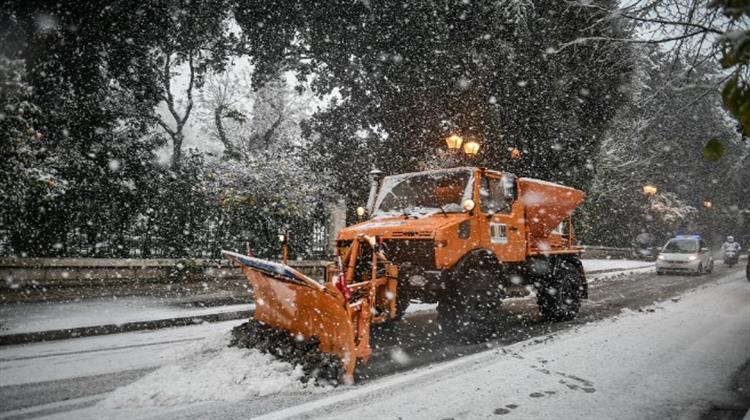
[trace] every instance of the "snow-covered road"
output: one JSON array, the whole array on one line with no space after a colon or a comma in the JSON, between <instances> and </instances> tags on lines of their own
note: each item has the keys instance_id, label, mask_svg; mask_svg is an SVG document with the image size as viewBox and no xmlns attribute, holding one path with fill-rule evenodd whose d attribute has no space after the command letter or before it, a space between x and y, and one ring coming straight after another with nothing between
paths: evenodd
<instances>
[{"instance_id":1,"label":"snow-covered road","mask_svg":"<svg viewBox=\"0 0 750 420\"><path fill-rule=\"evenodd\" d=\"M669 418L680 412L680 418L696 418L714 403L733 400L731 376L750 356L750 285L741 273L736 273L715 284L687 294L677 301L655 305L652 312L627 312L615 319L606 319L560 334L554 334L542 344L532 340L458 359L454 361L379 380L355 389L305 404L269 413L260 418L270 419L307 417L333 419L367 418L454 419L485 418L500 414L515 418L615 418L622 419Z\"/></svg>"},{"instance_id":2,"label":"snow-covered road","mask_svg":"<svg viewBox=\"0 0 750 420\"><path fill-rule=\"evenodd\" d=\"M231 330L235 326L241 324L243 320L230 321L175 328L169 328L153 331L149 330L109 335L45 342L26 345L13 345L0 348L0 387L61 380L83 376L100 375L123 371L136 370L158 367L170 361L175 350L215 334ZM643 266L644 262L616 260L607 264L608 260L585 260L589 270L611 269L615 267L627 268ZM436 304L414 304L409 307L407 317L415 316L419 312L434 312ZM63 323L60 305L52 305L56 318L45 312L44 325L56 322L63 326L72 327ZM107 318L111 313L106 311L100 316L100 311L95 310L88 313L88 318L104 319L104 324L115 321ZM589 275L588 281L595 282L617 274L607 274ZM79 310L73 317L74 321L84 320L83 311ZM140 317L145 320L150 313L147 309ZM175 316L178 310L173 309L168 316ZM90 319L87 324L81 321L81 325L93 324ZM228 306L232 311L238 305Z\"/></svg>"},{"instance_id":3,"label":"snow-covered road","mask_svg":"<svg viewBox=\"0 0 750 420\"><path fill-rule=\"evenodd\" d=\"M590 298L577 321L555 325L537 321L532 300L520 300L505 307L509 314L497 338L487 343L462 344L440 334L429 307L412 313L396 331L381 334L374 342L376 350L370 365L362 369L358 386L321 392L294 387L278 392L269 388L278 384L284 369L248 369L247 363L258 356L246 354L228 354L200 344L207 338L228 330L241 321L6 347L0 353L0 418L51 416L59 418L144 417L190 418L201 417L245 418L252 415L326 417L366 407L372 419L400 411L404 418L482 418L508 410L510 418L541 417L560 407L577 411L572 417L595 417L607 411L592 411L588 404L611 406L614 411L642 401L644 410L660 409L652 404L664 400L664 410L684 411L679 399L688 395L673 391L659 395L660 387L674 388L674 382L695 384L684 389L690 393L701 387L718 391L695 400L720 398L738 358L750 356L750 312L750 284L735 270L720 269L709 277L656 276L651 272L593 280ZM647 306L705 284L709 285L675 303L658 304L654 312L628 313L613 321L611 315ZM267 390L255 383L242 395L242 381L263 381L266 374L276 377ZM433 402L419 412L417 402L428 399L410 393L422 388ZM618 416L650 417L649 412L629 408ZM225 369L202 366L224 360L234 363ZM185 348L192 348L198 356L181 363ZM171 392L154 392L154 384L162 383ZM112 403L135 398L126 409ZM229 384L226 396L217 390L216 384ZM684 368L692 363L700 366L700 374ZM390 412L388 406L401 408Z\"/></svg>"}]
</instances>

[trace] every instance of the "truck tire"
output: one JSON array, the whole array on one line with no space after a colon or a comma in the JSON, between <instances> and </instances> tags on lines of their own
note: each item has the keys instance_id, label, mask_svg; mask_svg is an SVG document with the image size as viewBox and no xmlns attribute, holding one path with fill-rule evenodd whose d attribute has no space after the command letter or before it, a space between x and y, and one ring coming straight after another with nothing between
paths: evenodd
<instances>
[{"instance_id":1,"label":"truck tire","mask_svg":"<svg viewBox=\"0 0 750 420\"><path fill-rule=\"evenodd\" d=\"M537 292L537 302L540 313L547 320L556 322L571 320L577 315L581 304L582 276L576 264L566 259L558 259L553 274L542 281L541 286Z\"/></svg>"},{"instance_id":2,"label":"truck tire","mask_svg":"<svg viewBox=\"0 0 750 420\"><path fill-rule=\"evenodd\" d=\"M483 340L495 333L501 316L502 294L499 288L495 290L491 288L469 288L460 286L473 285L500 284L499 280L493 282L492 277L498 278L500 274L489 270L481 270L471 269L462 278L454 282L454 287L446 293L440 297L437 309L440 326L443 332L472 340Z\"/></svg>"}]
</instances>

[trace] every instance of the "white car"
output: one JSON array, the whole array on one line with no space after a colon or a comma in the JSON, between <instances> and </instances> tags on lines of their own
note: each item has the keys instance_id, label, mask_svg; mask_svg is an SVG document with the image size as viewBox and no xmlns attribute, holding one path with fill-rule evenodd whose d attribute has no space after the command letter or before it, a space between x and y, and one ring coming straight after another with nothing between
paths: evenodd
<instances>
[{"instance_id":1,"label":"white car","mask_svg":"<svg viewBox=\"0 0 750 420\"><path fill-rule=\"evenodd\" d=\"M669 240L662 250L656 261L656 272L660 275L666 272L688 273L695 274L703 274L712 272L714 265L714 261L710 250L702 239L697 235L679 235Z\"/></svg>"}]
</instances>

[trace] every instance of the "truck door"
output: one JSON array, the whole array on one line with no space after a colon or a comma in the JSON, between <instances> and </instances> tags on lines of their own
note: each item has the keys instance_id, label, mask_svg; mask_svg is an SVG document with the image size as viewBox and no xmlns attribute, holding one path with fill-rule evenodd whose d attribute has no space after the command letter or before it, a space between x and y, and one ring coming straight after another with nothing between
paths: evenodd
<instances>
[{"instance_id":1,"label":"truck door","mask_svg":"<svg viewBox=\"0 0 750 420\"><path fill-rule=\"evenodd\" d=\"M481 238L483 247L492 250L500 261L522 261L525 256L525 243L523 226L519 222L522 218L512 216L512 203L507 200L503 188L502 175L494 173L485 173L480 182L479 194L480 198L479 202Z\"/></svg>"}]
</instances>

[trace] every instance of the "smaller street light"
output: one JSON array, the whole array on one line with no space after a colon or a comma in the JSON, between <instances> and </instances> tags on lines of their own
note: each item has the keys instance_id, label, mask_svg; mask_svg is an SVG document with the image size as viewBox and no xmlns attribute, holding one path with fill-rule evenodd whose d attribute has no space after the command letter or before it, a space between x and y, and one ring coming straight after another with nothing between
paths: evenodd
<instances>
[{"instance_id":1,"label":"smaller street light","mask_svg":"<svg viewBox=\"0 0 750 420\"><path fill-rule=\"evenodd\" d=\"M480 146L479 143L474 140L469 141L463 145L464 152L468 155L472 156L477 154L479 150Z\"/></svg>"},{"instance_id":2,"label":"smaller street light","mask_svg":"<svg viewBox=\"0 0 750 420\"><path fill-rule=\"evenodd\" d=\"M654 195L658 192L658 188L655 186L648 184L647 184L643 186L643 191L646 196L650 197Z\"/></svg>"},{"instance_id":3,"label":"smaller street light","mask_svg":"<svg viewBox=\"0 0 750 420\"><path fill-rule=\"evenodd\" d=\"M463 138L459 136L454 134L446 138L446 142L448 146L449 149L460 149L463 141Z\"/></svg>"},{"instance_id":4,"label":"smaller street light","mask_svg":"<svg viewBox=\"0 0 750 420\"><path fill-rule=\"evenodd\" d=\"M708 200L707 200L703 202L703 207L707 209L713 208L712 207L712 202Z\"/></svg>"},{"instance_id":5,"label":"smaller street light","mask_svg":"<svg viewBox=\"0 0 750 420\"><path fill-rule=\"evenodd\" d=\"M282 261L285 266L288 262L288 245L289 239L288 234L278 234L278 239L281 245L282 249Z\"/></svg>"}]
</instances>

